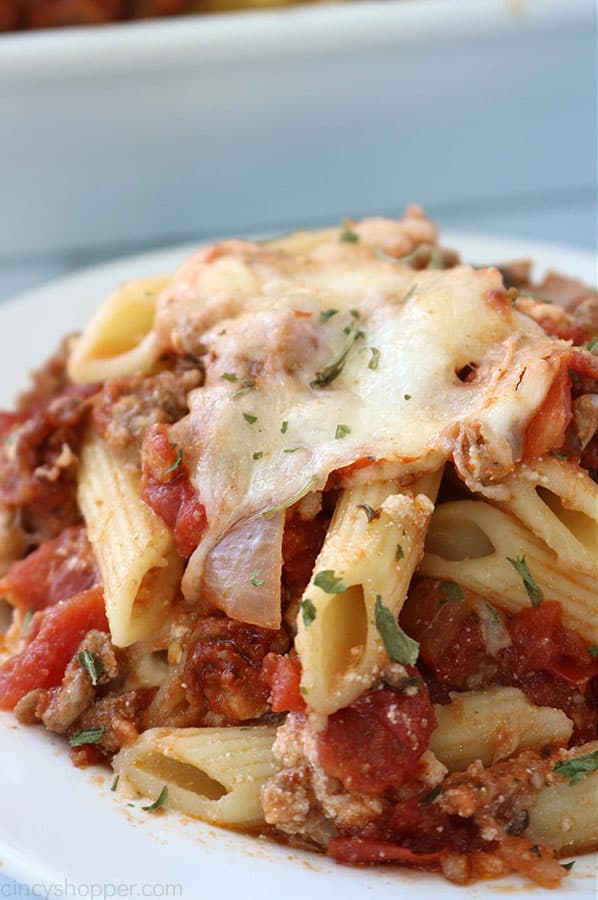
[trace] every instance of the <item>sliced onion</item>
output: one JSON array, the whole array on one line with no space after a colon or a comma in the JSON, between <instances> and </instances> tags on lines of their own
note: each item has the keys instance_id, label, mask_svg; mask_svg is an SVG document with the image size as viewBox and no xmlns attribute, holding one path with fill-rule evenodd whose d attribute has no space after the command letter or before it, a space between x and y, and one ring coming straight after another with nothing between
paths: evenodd
<instances>
[{"instance_id":1,"label":"sliced onion","mask_svg":"<svg viewBox=\"0 0 598 900\"><path fill-rule=\"evenodd\" d=\"M224 536L207 557L204 564L202 590L211 605L224 611L229 617L265 628L278 629L281 622L281 593L282 539L285 517L282 511L269 517L257 516L242 521Z\"/></svg>"}]
</instances>

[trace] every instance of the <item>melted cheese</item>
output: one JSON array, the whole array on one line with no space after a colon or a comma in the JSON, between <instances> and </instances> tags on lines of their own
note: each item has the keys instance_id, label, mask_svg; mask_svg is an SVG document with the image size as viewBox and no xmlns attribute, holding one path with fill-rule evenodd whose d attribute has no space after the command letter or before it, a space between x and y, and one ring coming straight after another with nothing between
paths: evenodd
<instances>
[{"instance_id":1,"label":"melted cheese","mask_svg":"<svg viewBox=\"0 0 598 900\"><path fill-rule=\"evenodd\" d=\"M183 585L187 598L198 599L207 557L235 556L231 540L218 550L219 541L234 530L244 534L242 523L293 503L307 491L323 489L334 472L340 484L353 477L345 469L362 460L355 478L375 480L390 476L408 479L453 457L461 476L472 489L500 496L500 482L522 455L526 427L543 402L569 345L548 337L531 319L511 308L498 270L459 266L443 271L417 271L378 257L370 245L338 242L338 231L328 231L318 240L300 242L296 253L276 246L233 242L203 251L182 268L160 300L155 328L158 346L203 356L207 383L190 394L190 414L172 428L173 439L183 448L192 481L206 509L208 529L187 568ZM477 367L473 381L463 382L457 373L470 363Z\"/></svg>"}]
</instances>

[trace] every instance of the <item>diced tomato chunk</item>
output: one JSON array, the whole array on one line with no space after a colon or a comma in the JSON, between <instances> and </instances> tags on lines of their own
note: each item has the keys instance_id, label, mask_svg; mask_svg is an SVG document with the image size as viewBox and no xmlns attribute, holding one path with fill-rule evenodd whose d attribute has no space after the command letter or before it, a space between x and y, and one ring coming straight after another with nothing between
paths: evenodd
<instances>
[{"instance_id":1,"label":"diced tomato chunk","mask_svg":"<svg viewBox=\"0 0 598 900\"><path fill-rule=\"evenodd\" d=\"M529 460L537 458L562 446L564 440L567 427L572 417L571 388L572 382L565 364L554 380L547 394L543 404L529 423L525 434L524 459Z\"/></svg>"},{"instance_id":2,"label":"diced tomato chunk","mask_svg":"<svg viewBox=\"0 0 598 900\"><path fill-rule=\"evenodd\" d=\"M142 494L144 500L163 520L173 530L178 553L185 558L189 557L198 544L207 524L205 509L191 483L182 456L182 451L171 443L168 438L168 426L160 424L149 429L144 439L142 454L143 463Z\"/></svg>"},{"instance_id":3,"label":"diced tomato chunk","mask_svg":"<svg viewBox=\"0 0 598 900\"><path fill-rule=\"evenodd\" d=\"M84 636L91 630L108 631L108 624L105 612L102 587L97 586L36 614L30 628L31 638L21 653L8 660L0 669L0 709L12 709L21 698L34 688L48 688L58 685L62 679L67 666Z\"/></svg>"},{"instance_id":4,"label":"diced tomato chunk","mask_svg":"<svg viewBox=\"0 0 598 900\"><path fill-rule=\"evenodd\" d=\"M13 563L4 578L0 580L0 595L5 595L13 605L24 611L31 609L35 611L40 610L87 590L98 583L97 563L83 527L72 527L64 530L58 537L43 544L24 559Z\"/></svg>"},{"instance_id":5,"label":"diced tomato chunk","mask_svg":"<svg viewBox=\"0 0 598 900\"><path fill-rule=\"evenodd\" d=\"M411 694L388 687L367 692L349 706L329 716L327 727L318 736L318 753L320 763L328 775L338 778L348 790L374 795L378 795L387 789L400 787L416 769L417 760L428 747L430 736L436 725L435 713L426 686L421 682L416 694Z\"/></svg>"},{"instance_id":6,"label":"diced tomato chunk","mask_svg":"<svg viewBox=\"0 0 598 900\"><path fill-rule=\"evenodd\" d=\"M270 694L269 701L274 712L290 711L295 712L305 712L306 705L300 689L301 671L301 664L297 656L286 656L270 653L264 658L262 672L263 678L270 687Z\"/></svg>"}]
</instances>

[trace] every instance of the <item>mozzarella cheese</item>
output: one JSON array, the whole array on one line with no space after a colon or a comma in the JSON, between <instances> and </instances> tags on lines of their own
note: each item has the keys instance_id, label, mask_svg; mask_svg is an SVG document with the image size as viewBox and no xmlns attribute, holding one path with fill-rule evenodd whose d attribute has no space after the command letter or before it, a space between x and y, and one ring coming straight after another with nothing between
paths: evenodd
<instances>
[{"instance_id":1,"label":"mozzarella cheese","mask_svg":"<svg viewBox=\"0 0 598 900\"><path fill-rule=\"evenodd\" d=\"M255 542L257 521L282 510L308 492L355 479L405 478L440 467L451 456L468 487L500 497L500 481L523 455L525 429L545 398L569 345L547 336L535 322L512 308L497 270L460 265L450 269L417 271L389 259L361 241L345 244L334 230L292 246L231 242L204 250L183 267L160 298L155 328L158 346L201 356L206 370L206 384L190 393L190 414L172 428L172 439L182 447L191 478L206 510L208 528L187 569L182 587L189 600L200 597L204 572L227 569L223 557L235 565L235 546L242 547L248 535ZM458 377L464 367L474 367L468 381ZM270 616L256 623L275 626ZM225 597L221 608L232 609Z\"/></svg>"}]
</instances>

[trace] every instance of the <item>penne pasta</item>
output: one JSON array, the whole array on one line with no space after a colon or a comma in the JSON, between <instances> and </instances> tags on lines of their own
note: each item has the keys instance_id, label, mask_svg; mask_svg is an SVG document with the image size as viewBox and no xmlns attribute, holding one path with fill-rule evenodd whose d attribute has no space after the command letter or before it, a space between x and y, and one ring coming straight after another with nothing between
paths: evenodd
<instances>
[{"instance_id":1,"label":"penne pasta","mask_svg":"<svg viewBox=\"0 0 598 900\"><path fill-rule=\"evenodd\" d=\"M438 507L432 517L426 540L426 550L420 566L421 573L433 578L452 580L489 599L511 613L529 607L530 599L521 578L509 560L524 557L535 580L547 599L560 601L562 607L564 624L583 634L592 642L598 642L598 581L589 575L571 570L563 570L554 552L512 516L483 501L466 501L447 502Z\"/></svg>"},{"instance_id":2,"label":"penne pasta","mask_svg":"<svg viewBox=\"0 0 598 900\"><path fill-rule=\"evenodd\" d=\"M508 687L494 687L486 690L451 694L451 704L434 706L438 725L431 737L430 748L441 762L451 771L461 771L478 759L488 766L525 748L547 745L566 746L573 729L573 723L561 710L550 707L540 707L533 704L520 689Z\"/></svg>"},{"instance_id":3,"label":"penne pasta","mask_svg":"<svg viewBox=\"0 0 598 900\"><path fill-rule=\"evenodd\" d=\"M68 374L74 383L83 384L148 371L154 363L156 356L154 335L152 331L157 297L169 282L169 278L146 278L126 282L104 302L81 336L75 339L68 363Z\"/></svg>"},{"instance_id":4,"label":"penne pasta","mask_svg":"<svg viewBox=\"0 0 598 900\"><path fill-rule=\"evenodd\" d=\"M554 848L560 856L589 851L598 845L598 771L593 771L585 776L577 783L559 779L557 783L546 786L536 796L528 809L529 823L525 835L535 842L545 844ZM576 747L569 758L583 756L598 751L598 740L585 745Z\"/></svg>"},{"instance_id":5,"label":"penne pasta","mask_svg":"<svg viewBox=\"0 0 598 900\"><path fill-rule=\"evenodd\" d=\"M172 534L162 521L142 500L140 494L140 474L106 445L94 432L90 430L81 452L78 499L86 524L89 538L97 557L103 584L107 615L113 642L122 647L153 635L166 618L170 606L179 588L183 565L175 550Z\"/></svg>"},{"instance_id":6,"label":"penne pasta","mask_svg":"<svg viewBox=\"0 0 598 900\"><path fill-rule=\"evenodd\" d=\"M560 567L567 571L578 571L598 578L598 487L586 471L580 467L553 457L546 457L529 464L520 465L504 485L509 496L507 500L496 505L515 516L535 535L546 543L555 554Z\"/></svg>"},{"instance_id":7,"label":"penne pasta","mask_svg":"<svg viewBox=\"0 0 598 900\"><path fill-rule=\"evenodd\" d=\"M441 475L440 470L419 480L408 490L402 490L397 482L381 482L346 490L339 501L323 547L316 561L311 581L304 593L303 603L312 602L315 613L310 624L300 614L296 644L303 670L302 690L310 708L322 714L330 714L347 705L371 686L387 657L375 623L376 598L380 597L395 618L402 607L413 572L421 557L426 528L431 514ZM344 582L345 588L335 593L328 592L317 584L318 572L331 571Z\"/></svg>"},{"instance_id":8,"label":"penne pasta","mask_svg":"<svg viewBox=\"0 0 598 900\"><path fill-rule=\"evenodd\" d=\"M165 785L168 789L168 803L183 812L214 824L232 827L253 827L263 822L260 794L263 784L276 770L272 750L276 728L271 726L220 728L156 728L148 730L130 747L121 751L113 762L115 772L127 778L139 792L149 797L158 796Z\"/></svg>"}]
</instances>

